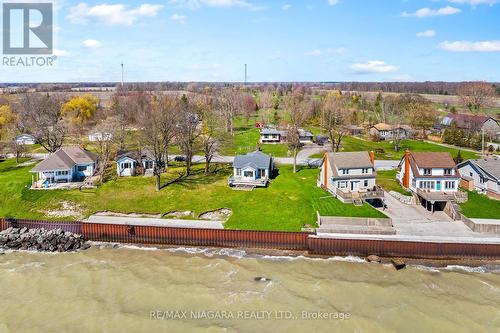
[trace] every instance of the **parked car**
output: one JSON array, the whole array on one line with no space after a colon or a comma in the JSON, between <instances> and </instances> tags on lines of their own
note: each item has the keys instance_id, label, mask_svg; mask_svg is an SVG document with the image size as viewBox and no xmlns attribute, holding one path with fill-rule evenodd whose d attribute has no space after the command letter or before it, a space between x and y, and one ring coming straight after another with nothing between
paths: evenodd
<instances>
[{"instance_id":1,"label":"parked car","mask_svg":"<svg viewBox=\"0 0 500 333\"><path fill-rule=\"evenodd\" d=\"M175 156L174 161L179 162L184 162L186 161L186 157L184 156L178 155L180 156Z\"/></svg>"}]
</instances>

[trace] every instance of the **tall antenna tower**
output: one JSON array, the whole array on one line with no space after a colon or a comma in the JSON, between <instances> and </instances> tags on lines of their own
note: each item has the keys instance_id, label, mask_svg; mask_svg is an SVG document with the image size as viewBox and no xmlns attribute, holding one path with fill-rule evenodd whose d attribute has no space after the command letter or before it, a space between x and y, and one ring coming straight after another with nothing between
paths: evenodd
<instances>
[{"instance_id":1,"label":"tall antenna tower","mask_svg":"<svg viewBox=\"0 0 500 333\"><path fill-rule=\"evenodd\" d=\"M123 88L124 82L124 65L122 61L121 66L121 85Z\"/></svg>"},{"instance_id":2,"label":"tall antenna tower","mask_svg":"<svg viewBox=\"0 0 500 333\"><path fill-rule=\"evenodd\" d=\"M246 86L247 83L247 64L244 64L244 82Z\"/></svg>"}]
</instances>

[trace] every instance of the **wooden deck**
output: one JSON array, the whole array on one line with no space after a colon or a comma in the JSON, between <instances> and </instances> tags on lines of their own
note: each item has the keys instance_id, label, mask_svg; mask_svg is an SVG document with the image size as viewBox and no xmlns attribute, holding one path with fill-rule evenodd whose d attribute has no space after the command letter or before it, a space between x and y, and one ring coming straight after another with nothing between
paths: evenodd
<instances>
[{"instance_id":1,"label":"wooden deck","mask_svg":"<svg viewBox=\"0 0 500 333\"><path fill-rule=\"evenodd\" d=\"M228 180L228 185L231 186L241 186L246 187L250 186L255 187L266 187L269 182L269 178L251 179L246 179L248 178L230 176Z\"/></svg>"}]
</instances>

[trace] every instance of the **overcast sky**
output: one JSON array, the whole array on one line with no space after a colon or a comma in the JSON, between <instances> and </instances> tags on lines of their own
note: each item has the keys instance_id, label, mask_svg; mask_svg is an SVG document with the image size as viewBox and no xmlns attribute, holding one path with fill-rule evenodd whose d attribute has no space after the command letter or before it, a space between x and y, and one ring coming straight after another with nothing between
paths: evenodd
<instances>
[{"instance_id":1,"label":"overcast sky","mask_svg":"<svg viewBox=\"0 0 500 333\"><path fill-rule=\"evenodd\" d=\"M120 62L125 63L125 81L243 81L244 63L248 63L248 81L450 81L477 80L500 81L500 0L272 0L206 0L122 1L90 1L82 2L66 0L56 3L55 53L59 56L55 68L0 67L0 82L120 81Z\"/></svg>"}]
</instances>

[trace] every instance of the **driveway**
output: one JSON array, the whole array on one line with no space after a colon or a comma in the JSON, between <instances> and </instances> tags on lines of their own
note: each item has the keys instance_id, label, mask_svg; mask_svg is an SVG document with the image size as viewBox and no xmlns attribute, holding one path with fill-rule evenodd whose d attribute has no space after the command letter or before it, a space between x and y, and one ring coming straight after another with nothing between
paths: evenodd
<instances>
[{"instance_id":1,"label":"driveway","mask_svg":"<svg viewBox=\"0 0 500 333\"><path fill-rule=\"evenodd\" d=\"M407 205L392 197L389 193L385 192L385 202L388 208L384 211L382 208L378 209L391 218L394 226L398 235L419 236L441 236L464 237L480 237L485 235L475 233L460 221L454 221L442 211L437 211L432 213L419 205Z\"/></svg>"}]
</instances>

